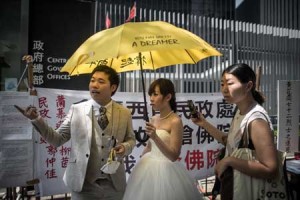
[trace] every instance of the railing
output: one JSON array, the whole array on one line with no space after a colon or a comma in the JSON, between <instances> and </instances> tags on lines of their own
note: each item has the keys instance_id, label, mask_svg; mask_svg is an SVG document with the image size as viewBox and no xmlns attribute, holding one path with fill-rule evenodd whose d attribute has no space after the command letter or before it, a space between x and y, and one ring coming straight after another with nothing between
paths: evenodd
<instances>
[{"instance_id":1,"label":"railing","mask_svg":"<svg viewBox=\"0 0 300 200\"><path fill-rule=\"evenodd\" d=\"M155 9L150 9L138 7L137 12L136 21L149 21L160 20L169 22L180 27L183 27L199 36L223 53L222 57L211 57L203 60L194 65L187 64L165 67L155 71L145 71L145 80L146 88L155 79L161 77L170 78L175 84L177 92L186 93L197 93L220 92L220 77L223 70L231 64L238 62L243 62L249 64L255 70L261 66L262 72L260 80L261 90L267 98L264 106L270 115L276 115L277 111L277 80L300 80L300 68L298 67L300 63L300 31L290 29L238 21L198 16L190 14L178 13ZM112 18L113 24L115 26L123 24L127 17L125 13L131 8L121 5L106 4L99 2L98 8L99 28L104 21L100 16L105 16L103 12L110 11L111 16L120 16L117 18ZM126 92L142 92L140 74L139 70L132 72L127 72L122 74L122 79L125 80L121 85L120 90Z\"/></svg>"}]
</instances>

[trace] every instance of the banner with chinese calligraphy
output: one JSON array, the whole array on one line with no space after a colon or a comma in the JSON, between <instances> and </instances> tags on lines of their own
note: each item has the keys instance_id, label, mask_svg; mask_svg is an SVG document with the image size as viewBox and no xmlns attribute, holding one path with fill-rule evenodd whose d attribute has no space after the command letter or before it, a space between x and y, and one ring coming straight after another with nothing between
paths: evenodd
<instances>
[{"instance_id":1,"label":"banner with chinese calligraphy","mask_svg":"<svg viewBox=\"0 0 300 200\"><path fill-rule=\"evenodd\" d=\"M195 125L188 119L190 112L187 105L187 100L193 100L196 106L200 109L207 119L217 126L221 130L225 132L229 131L230 122L233 115L233 106L225 104L220 93L215 94L177 94L177 113L181 116L184 126L184 131L180 161L195 179L201 179L213 175L213 170L216 163L215 155L219 152L221 145L214 140L205 130ZM63 174L68 162L70 150L68 142L61 147L55 148L49 144L36 133L35 137L35 160L38 167L38 177L40 181L39 187L40 195L43 196L64 193L68 191L62 180ZM41 116L54 128L59 126L68 112L70 105L83 99L90 99L89 91L75 91L69 90L47 89L38 88L38 105L35 105L39 108ZM132 111L134 132L144 131L143 109L144 103L142 93L125 93L117 92L113 99L130 109ZM138 162L142 151L145 144L141 143L137 143L136 147L130 156L125 158L124 163L126 168L127 178L136 164ZM150 105L148 109L150 111L149 116L153 115Z\"/></svg>"},{"instance_id":2,"label":"banner with chinese calligraphy","mask_svg":"<svg viewBox=\"0 0 300 200\"><path fill-rule=\"evenodd\" d=\"M277 83L278 91L277 95L278 95L278 121L277 144L277 148L282 151L286 151L288 153L293 153L298 151L299 145L299 123L300 103L299 105L300 99L300 81L295 81L279 80Z\"/></svg>"}]
</instances>

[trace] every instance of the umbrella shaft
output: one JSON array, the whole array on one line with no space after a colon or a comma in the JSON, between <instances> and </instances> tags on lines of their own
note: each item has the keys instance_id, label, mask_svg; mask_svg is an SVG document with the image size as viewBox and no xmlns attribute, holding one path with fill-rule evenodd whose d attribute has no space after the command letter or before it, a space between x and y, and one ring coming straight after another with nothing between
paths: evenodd
<instances>
[{"instance_id":1,"label":"umbrella shaft","mask_svg":"<svg viewBox=\"0 0 300 200\"><path fill-rule=\"evenodd\" d=\"M149 120L147 108L146 94L145 89L144 79L143 72L142 59L142 55L140 51L139 53L140 66L141 70L142 84L143 90L144 102L145 106L144 115L144 120L148 122L149 122Z\"/></svg>"}]
</instances>

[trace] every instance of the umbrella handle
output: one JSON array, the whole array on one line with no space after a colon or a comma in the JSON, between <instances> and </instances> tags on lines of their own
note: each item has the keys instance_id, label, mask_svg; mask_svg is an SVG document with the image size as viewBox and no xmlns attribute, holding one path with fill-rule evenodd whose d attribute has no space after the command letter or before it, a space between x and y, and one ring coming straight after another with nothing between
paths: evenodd
<instances>
[{"instance_id":1,"label":"umbrella handle","mask_svg":"<svg viewBox=\"0 0 300 200\"><path fill-rule=\"evenodd\" d=\"M148 141L149 137L145 132L142 138L141 134L143 134L139 131L137 132L135 132L135 136L137 141L141 143L144 143Z\"/></svg>"}]
</instances>

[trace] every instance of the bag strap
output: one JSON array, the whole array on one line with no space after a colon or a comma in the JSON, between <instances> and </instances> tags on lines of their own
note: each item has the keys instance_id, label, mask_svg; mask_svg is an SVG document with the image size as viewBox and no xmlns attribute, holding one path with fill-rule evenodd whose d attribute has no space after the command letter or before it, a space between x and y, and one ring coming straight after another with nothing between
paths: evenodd
<instances>
[{"instance_id":1,"label":"bag strap","mask_svg":"<svg viewBox=\"0 0 300 200\"><path fill-rule=\"evenodd\" d=\"M249 120L251 115L258 112L264 115L265 118L269 124L271 123L267 116L262 112L260 111L254 111L249 117L247 120L245 129L241 140L238 148L249 148L249 137L250 139L248 132L248 120ZM294 199L292 193L292 189L290 187L288 178L287 174L286 165L286 157L284 156L283 160L282 171L285 183L285 191L287 196L287 200ZM245 141L245 137L248 141L247 146L244 146L244 145L247 141ZM247 136L244 137L244 135L245 135ZM254 151L254 146L253 149Z\"/></svg>"},{"instance_id":2,"label":"bag strap","mask_svg":"<svg viewBox=\"0 0 300 200\"><path fill-rule=\"evenodd\" d=\"M253 146L252 142L250 143L251 140L249 136L248 127L248 122L251 116L255 113L261 113L265 118L269 125L271 123L268 118L263 112L259 111L255 111L251 113L248 118L246 122L245 128L243 133L242 138L240 141L238 148L249 148L253 150L254 150L254 146Z\"/></svg>"}]
</instances>

